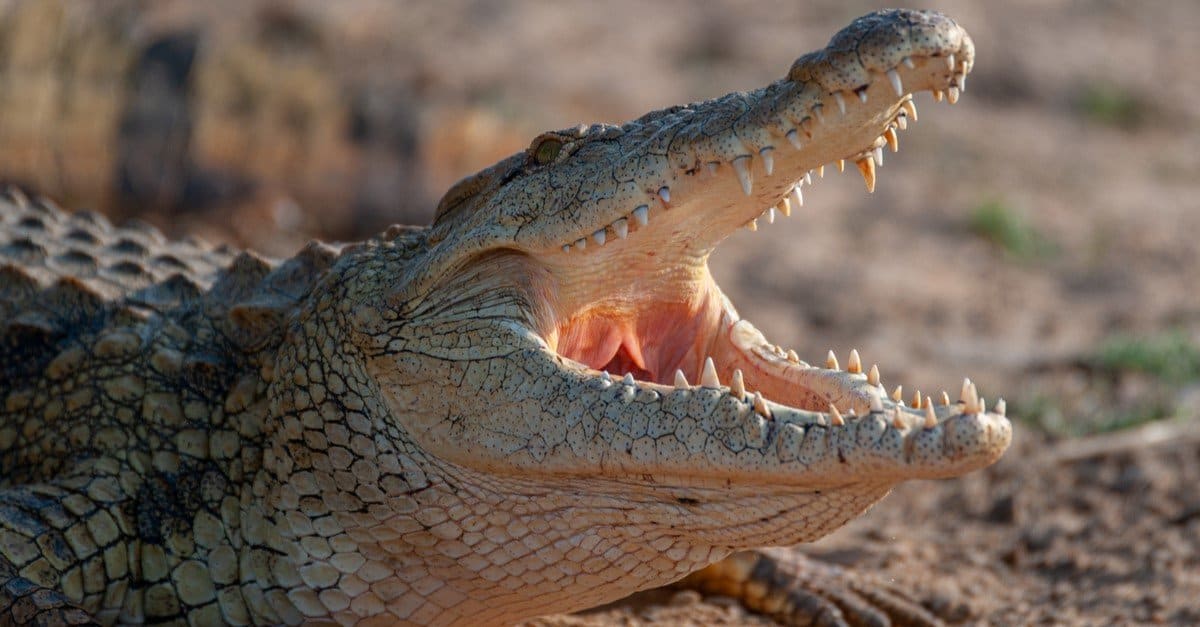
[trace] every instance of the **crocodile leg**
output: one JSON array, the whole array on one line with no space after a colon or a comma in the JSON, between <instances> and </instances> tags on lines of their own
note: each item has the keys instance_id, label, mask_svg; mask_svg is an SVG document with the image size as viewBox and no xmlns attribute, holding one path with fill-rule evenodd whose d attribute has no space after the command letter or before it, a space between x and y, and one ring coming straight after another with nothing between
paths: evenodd
<instances>
[{"instance_id":1,"label":"crocodile leg","mask_svg":"<svg viewBox=\"0 0 1200 627\"><path fill-rule=\"evenodd\" d=\"M738 553L692 574L680 581L678 585L705 593L735 598L747 608L787 625L828 627L906 625L917 627L932 627L944 623L900 589L849 570L815 560L789 549L764 549Z\"/></svg>"},{"instance_id":2,"label":"crocodile leg","mask_svg":"<svg viewBox=\"0 0 1200 627\"><path fill-rule=\"evenodd\" d=\"M0 624L108 624L121 619L121 611L133 591L139 599L143 591L133 589L132 580L145 562L137 542L133 541L126 511L130 503L122 487L119 462L105 458L84 465L73 474L53 481L0 489Z\"/></svg>"}]
</instances>

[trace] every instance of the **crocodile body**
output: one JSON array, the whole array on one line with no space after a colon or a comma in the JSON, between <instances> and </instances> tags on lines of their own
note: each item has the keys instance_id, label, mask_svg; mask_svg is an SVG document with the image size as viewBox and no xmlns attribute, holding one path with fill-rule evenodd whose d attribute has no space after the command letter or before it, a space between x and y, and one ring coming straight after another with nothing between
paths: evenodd
<instances>
[{"instance_id":1,"label":"crocodile body","mask_svg":"<svg viewBox=\"0 0 1200 627\"><path fill-rule=\"evenodd\" d=\"M394 227L372 240L339 248L313 243L289 260L273 261L192 241L172 242L139 225L115 228L94 214L66 212L11 191L0 207L0 620L120 623L271 624L326 620L341 624L493 624L592 606L691 575L699 586L734 591L757 609L787 618L802 614L807 597L770 571L767 557L723 559L739 550L815 540L855 517L904 479L956 476L992 463L1008 445L1011 430L1001 403L989 413L968 381L958 402L891 398L854 352L843 370L833 356L818 368L771 344L735 311L708 274L706 256L733 229L799 206L806 173L842 159L854 160L872 188L877 154L915 115L910 92L927 89L955 100L974 59L971 41L957 24L937 14L902 11L867 15L840 32L825 50L799 58L786 78L763 89L652 113L619 127L602 125L545 133L525 151L460 182L446 194L430 227ZM843 596L809 611L839 620L859 610Z\"/></svg>"}]
</instances>

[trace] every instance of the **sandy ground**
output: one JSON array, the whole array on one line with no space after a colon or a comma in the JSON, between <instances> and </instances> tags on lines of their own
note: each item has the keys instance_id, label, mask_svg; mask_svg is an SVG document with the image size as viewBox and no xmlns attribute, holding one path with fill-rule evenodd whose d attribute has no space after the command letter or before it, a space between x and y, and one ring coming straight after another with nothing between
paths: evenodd
<instances>
[{"instance_id":1,"label":"sandy ground","mask_svg":"<svg viewBox=\"0 0 1200 627\"><path fill-rule=\"evenodd\" d=\"M1004 395L1019 421L1015 446L996 467L957 481L905 484L860 520L804 550L908 586L953 621L992 624L1200 624L1200 382L1193 370L1172 378L1096 364L1096 352L1115 336L1146 338L1168 333L1193 349L1200 341L1200 136L1199 3L961 2L915 3L944 10L969 29L977 45L977 67L956 107L919 96L920 121L901 134L899 155L887 154L875 194L865 194L857 173L830 173L805 193L807 207L757 233L738 232L713 257L714 275L741 311L774 341L816 362L830 347L843 356L853 347L881 367L886 383L934 392L970 375L989 399ZM331 6L314 1L295 5L358 47L358 72L406 86L415 105L420 177L432 191L523 146L540 130L631 118L647 110L766 84L874 2L468 2L423 3L398 9L382 0ZM750 620L731 604L659 595L552 622L560 624L735 623ZM300 226L282 237L270 228L212 228L207 235L280 252L321 231ZM979 222L990 207L1015 223L1027 246L1009 244ZM427 219L432 205L424 201L386 221Z\"/></svg>"}]
</instances>

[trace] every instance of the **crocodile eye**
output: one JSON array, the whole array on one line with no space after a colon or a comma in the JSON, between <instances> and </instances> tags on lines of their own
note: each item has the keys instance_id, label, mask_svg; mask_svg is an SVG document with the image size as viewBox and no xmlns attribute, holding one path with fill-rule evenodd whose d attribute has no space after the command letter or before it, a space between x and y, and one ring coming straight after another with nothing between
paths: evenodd
<instances>
[{"instance_id":1,"label":"crocodile eye","mask_svg":"<svg viewBox=\"0 0 1200 627\"><path fill-rule=\"evenodd\" d=\"M548 164L557 158L562 148L562 142L553 138L547 138L538 144L534 152L534 157L538 164Z\"/></svg>"}]
</instances>

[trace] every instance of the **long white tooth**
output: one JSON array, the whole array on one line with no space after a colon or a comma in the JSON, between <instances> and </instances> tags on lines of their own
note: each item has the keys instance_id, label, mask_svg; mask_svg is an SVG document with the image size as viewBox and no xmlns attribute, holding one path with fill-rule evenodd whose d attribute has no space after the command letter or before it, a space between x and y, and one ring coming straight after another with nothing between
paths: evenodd
<instances>
[{"instance_id":1,"label":"long white tooth","mask_svg":"<svg viewBox=\"0 0 1200 627\"><path fill-rule=\"evenodd\" d=\"M767 220L768 224L773 224L775 221L775 207L769 207L766 212Z\"/></svg>"},{"instance_id":2,"label":"long white tooth","mask_svg":"<svg viewBox=\"0 0 1200 627\"><path fill-rule=\"evenodd\" d=\"M945 58L946 63L948 71L954 71L956 64L956 59L954 54L952 53Z\"/></svg>"},{"instance_id":3,"label":"long white tooth","mask_svg":"<svg viewBox=\"0 0 1200 627\"><path fill-rule=\"evenodd\" d=\"M773 168L774 166L772 153L775 148L768 146L761 149L759 153L762 159L764 171L767 176L770 176L773 172Z\"/></svg>"},{"instance_id":4,"label":"long white tooth","mask_svg":"<svg viewBox=\"0 0 1200 627\"><path fill-rule=\"evenodd\" d=\"M891 399L896 403L899 404L903 403L903 389L902 385L898 385L893 391L891 395Z\"/></svg>"},{"instance_id":5,"label":"long white tooth","mask_svg":"<svg viewBox=\"0 0 1200 627\"><path fill-rule=\"evenodd\" d=\"M895 92L898 97L902 97L904 94L901 78L895 69L890 69L885 73L890 81Z\"/></svg>"},{"instance_id":6,"label":"long white tooth","mask_svg":"<svg viewBox=\"0 0 1200 627\"><path fill-rule=\"evenodd\" d=\"M907 115L901 115L897 117L897 125L899 129L903 131L907 129Z\"/></svg>"},{"instance_id":7,"label":"long white tooth","mask_svg":"<svg viewBox=\"0 0 1200 627\"><path fill-rule=\"evenodd\" d=\"M720 388L720 382L715 367L714 363L711 357L706 357L703 367L701 378L701 386L708 388Z\"/></svg>"},{"instance_id":8,"label":"long white tooth","mask_svg":"<svg viewBox=\"0 0 1200 627\"><path fill-rule=\"evenodd\" d=\"M658 191L658 195L664 204L670 204L670 191L668 186L662 186Z\"/></svg>"},{"instance_id":9,"label":"long white tooth","mask_svg":"<svg viewBox=\"0 0 1200 627\"><path fill-rule=\"evenodd\" d=\"M689 384L682 370L677 369L675 373L674 380L674 388L688 388Z\"/></svg>"},{"instance_id":10,"label":"long white tooth","mask_svg":"<svg viewBox=\"0 0 1200 627\"><path fill-rule=\"evenodd\" d=\"M915 104L912 100L906 100L902 105L907 115L914 123L918 122L917 110Z\"/></svg>"},{"instance_id":11,"label":"long white tooth","mask_svg":"<svg viewBox=\"0 0 1200 627\"><path fill-rule=\"evenodd\" d=\"M920 389L915 390L914 394L910 402L910 406L914 408L920 408L922 401L922 395Z\"/></svg>"},{"instance_id":12,"label":"long white tooth","mask_svg":"<svg viewBox=\"0 0 1200 627\"><path fill-rule=\"evenodd\" d=\"M915 65L910 57L903 57L902 62L906 68L911 69L915 69Z\"/></svg>"},{"instance_id":13,"label":"long white tooth","mask_svg":"<svg viewBox=\"0 0 1200 627\"><path fill-rule=\"evenodd\" d=\"M792 189L790 193L791 201L794 206L798 207L802 207L804 203L801 189L799 185L795 185Z\"/></svg>"},{"instance_id":14,"label":"long white tooth","mask_svg":"<svg viewBox=\"0 0 1200 627\"><path fill-rule=\"evenodd\" d=\"M706 162L706 168L709 174L716 174L719 168L719 162Z\"/></svg>"},{"instance_id":15,"label":"long white tooth","mask_svg":"<svg viewBox=\"0 0 1200 627\"><path fill-rule=\"evenodd\" d=\"M770 417L770 413L760 392L756 391L753 400L753 407L756 412L765 417Z\"/></svg>"},{"instance_id":16,"label":"long white tooth","mask_svg":"<svg viewBox=\"0 0 1200 627\"><path fill-rule=\"evenodd\" d=\"M862 373L862 368L861 359L857 349L852 349L849 355L847 368L847 372L854 374Z\"/></svg>"},{"instance_id":17,"label":"long white tooth","mask_svg":"<svg viewBox=\"0 0 1200 627\"><path fill-rule=\"evenodd\" d=\"M793 129L788 131L785 135L786 138L793 147L798 150L802 149L802 144L799 140L798 135L798 131L795 129Z\"/></svg>"},{"instance_id":18,"label":"long white tooth","mask_svg":"<svg viewBox=\"0 0 1200 627\"><path fill-rule=\"evenodd\" d=\"M873 149L873 157L875 162L877 166L882 166L883 162L883 155L882 146L878 146Z\"/></svg>"},{"instance_id":19,"label":"long white tooth","mask_svg":"<svg viewBox=\"0 0 1200 627\"><path fill-rule=\"evenodd\" d=\"M972 383L968 391L968 395L965 400L965 413L980 413L979 404L979 398L976 386Z\"/></svg>"},{"instance_id":20,"label":"long white tooth","mask_svg":"<svg viewBox=\"0 0 1200 627\"><path fill-rule=\"evenodd\" d=\"M966 74L960 74L955 77L957 85L961 92L965 92L965 86Z\"/></svg>"},{"instance_id":21,"label":"long white tooth","mask_svg":"<svg viewBox=\"0 0 1200 627\"><path fill-rule=\"evenodd\" d=\"M999 398L994 408L995 413L1002 416L1006 415L1006 402L1004 398Z\"/></svg>"},{"instance_id":22,"label":"long white tooth","mask_svg":"<svg viewBox=\"0 0 1200 627\"><path fill-rule=\"evenodd\" d=\"M612 224L612 228L619 239L625 239L628 234L628 222L626 218L620 218Z\"/></svg>"},{"instance_id":23,"label":"long white tooth","mask_svg":"<svg viewBox=\"0 0 1200 627\"><path fill-rule=\"evenodd\" d=\"M931 429L937 426L937 418L932 404L926 404L924 408L925 414L924 428Z\"/></svg>"},{"instance_id":24,"label":"long white tooth","mask_svg":"<svg viewBox=\"0 0 1200 627\"><path fill-rule=\"evenodd\" d=\"M571 248L570 244L565 244L561 247L564 253L569 253Z\"/></svg>"},{"instance_id":25,"label":"long white tooth","mask_svg":"<svg viewBox=\"0 0 1200 627\"><path fill-rule=\"evenodd\" d=\"M807 170L804 176L804 180L806 184L812 185L812 173L810 169L808 172Z\"/></svg>"},{"instance_id":26,"label":"long white tooth","mask_svg":"<svg viewBox=\"0 0 1200 627\"><path fill-rule=\"evenodd\" d=\"M586 249L587 242L585 238L582 238L575 241L574 247L581 251Z\"/></svg>"},{"instance_id":27,"label":"long white tooth","mask_svg":"<svg viewBox=\"0 0 1200 627\"><path fill-rule=\"evenodd\" d=\"M855 92L858 96L860 100L864 104L868 102L868 96L866 88L862 88Z\"/></svg>"},{"instance_id":28,"label":"long white tooth","mask_svg":"<svg viewBox=\"0 0 1200 627\"><path fill-rule=\"evenodd\" d=\"M947 91L947 99L950 104L956 104L959 99L960 93L960 89L956 86L950 86Z\"/></svg>"},{"instance_id":29,"label":"long white tooth","mask_svg":"<svg viewBox=\"0 0 1200 627\"><path fill-rule=\"evenodd\" d=\"M829 408L830 419L833 426L845 426L845 421L841 413L833 403L830 403Z\"/></svg>"},{"instance_id":30,"label":"long white tooth","mask_svg":"<svg viewBox=\"0 0 1200 627\"><path fill-rule=\"evenodd\" d=\"M986 399L980 396L978 404L978 413L985 414L987 413Z\"/></svg>"},{"instance_id":31,"label":"long white tooth","mask_svg":"<svg viewBox=\"0 0 1200 627\"><path fill-rule=\"evenodd\" d=\"M788 197L784 197L780 202L778 206L785 217L791 215L791 202Z\"/></svg>"},{"instance_id":32,"label":"long white tooth","mask_svg":"<svg viewBox=\"0 0 1200 627\"><path fill-rule=\"evenodd\" d=\"M869 405L871 413L882 412L883 410L883 406L881 397L876 389L871 389L868 394L869 398Z\"/></svg>"},{"instance_id":33,"label":"long white tooth","mask_svg":"<svg viewBox=\"0 0 1200 627\"><path fill-rule=\"evenodd\" d=\"M596 244L600 246L604 246L607 238L605 229L599 229L592 234L592 237Z\"/></svg>"},{"instance_id":34,"label":"long white tooth","mask_svg":"<svg viewBox=\"0 0 1200 627\"><path fill-rule=\"evenodd\" d=\"M823 104L817 104L813 106L812 111L815 117L819 123L824 124L825 120L823 113Z\"/></svg>"},{"instance_id":35,"label":"long white tooth","mask_svg":"<svg viewBox=\"0 0 1200 627\"><path fill-rule=\"evenodd\" d=\"M863 158L856 161L856 165L864 180L868 193L873 193L875 186L876 178L875 161L871 158Z\"/></svg>"},{"instance_id":36,"label":"long white tooth","mask_svg":"<svg viewBox=\"0 0 1200 627\"><path fill-rule=\"evenodd\" d=\"M831 348L827 354L826 360L825 364L827 369L832 370L840 370L840 366L835 354Z\"/></svg>"},{"instance_id":37,"label":"long white tooth","mask_svg":"<svg viewBox=\"0 0 1200 627\"><path fill-rule=\"evenodd\" d=\"M966 402L972 382L969 378L964 378L961 388L959 400L961 402Z\"/></svg>"},{"instance_id":38,"label":"long white tooth","mask_svg":"<svg viewBox=\"0 0 1200 627\"><path fill-rule=\"evenodd\" d=\"M739 400L742 400L745 396L745 390L743 372L739 369L735 369L732 375L730 386L730 394Z\"/></svg>"},{"instance_id":39,"label":"long white tooth","mask_svg":"<svg viewBox=\"0 0 1200 627\"><path fill-rule=\"evenodd\" d=\"M819 178L824 178L825 166L823 163L822 165L818 166L817 170Z\"/></svg>"},{"instance_id":40,"label":"long white tooth","mask_svg":"<svg viewBox=\"0 0 1200 627\"><path fill-rule=\"evenodd\" d=\"M839 110L842 115L846 115L846 106L844 98L840 91L837 91L832 94L838 106Z\"/></svg>"},{"instance_id":41,"label":"long white tooth","mask_svg":"<svg viewBox=\"0 0 1200 627\"><path fill-rule=\"evenodd\" d=\"M731 162L745 195L749 196L752 192L752 182L747 163L751 157L743 155L736 158Z\"/></svg>"},{"instance_id":42,"label":"long white tooth","mask_svg":"<svg viewBox=\"0 0 1200 627\"><path fill-rule=\"evenodd\" d=\"M622 380L623 384L628 385L635 385L635 379L631 373L626 373Z\"/></svg>"},{"instance_id":43,"label":"long white tooth","mask_svg":"<svg viewBox=\"0 0 1200 627\"><path fill-rule=\"evenodd\" d=\"M839 159L838 162L838 167L839 173L844 172L845 170L845 159Z\"/></svg>"},{"instance_id":44,"label":"long white tooth","mask_svg":"<svg viewBox=\"0 0 1200 627\"><path fill-rule=\"evenodd\" d=\"M632 214L636 222L641 226L646 226L648 223L648 205L642 205L634 209Z\"/></svg>"},{"instance_id":45,"label":"long white tooth","mask_svg":"<svg viewBox=\"0 0 1200 627\"><path fill-rule=\"evenodd\" d=\"M884 135L889 147L893 153L898 152L898 136L894 128L889 127L885 132Z\"/></svg>"},{"instance_id":46,"label":"long white tooth","mask_svg":"<svg viewBox=\"0 0 1200 627\"><path fill-rule=\"evenodd\" d=\"M945 390L942 390L940 396L941 404L949 406L950 402L950 398L948 394Z\"/></svg>"},{"instance_id":47,"label":"long white tooth","mask_svg":"<svg viewBox=\"0 0 1200 627\"><path fill-rule=\"evenodd\" d=\"M880 373L877 365L873 364L869 370L867 376L867 380L870 385L876 386L880 384Z\"/></svg>"}]
</instances>

